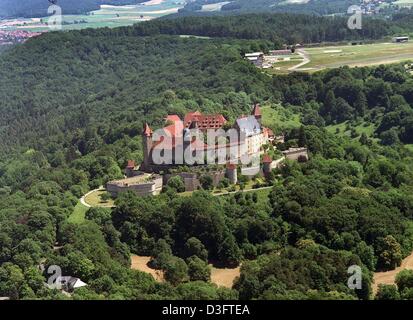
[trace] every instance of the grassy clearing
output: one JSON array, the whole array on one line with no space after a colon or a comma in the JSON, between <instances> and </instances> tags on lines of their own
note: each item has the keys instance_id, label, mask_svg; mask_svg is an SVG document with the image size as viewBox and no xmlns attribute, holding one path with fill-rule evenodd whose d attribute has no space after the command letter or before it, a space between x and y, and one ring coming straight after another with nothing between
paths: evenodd
<instances>
[{"instance_id":1,"label":"grassy clearing","mask_svg":"<svg viewBox=\"0 0 413 320\"><path fill-rule=\"evenodd\" d=\"M68 222L72 223L77 224L83 223L85 220L85 215L89 208L85 206L79 201L75 207L72 214L69 216L68 221Z\"/></svg>"},{"instance_id":2,"label":"grassy clearing","mask_svg":"<svg viewBox=\"0 0 413 320\"><path fill-rule=\"evenodd\" d=\"M271 106L264 106L261 108L262 114L262 122L264 126L267 126L272 128L283 129L300 127L301 125L300 119L300 115L295 113L280 106L273 107Z\"/></svg>"},{"instance_id":3,"label":"grassy clearing","mask_svg":"<svg viewBox=\"0 0 413 320\"><path fill-rule=\"evenodd\" d=\"M375 128L374 124L368 123L363 123L356 126L351 126L351 128L354 128L358 136L354 139L356 139L363 133L364 133L370 138L372 138L374 134ZM338 134L342 135L351 136L351 130L347 130L347 123L349 122L345 122L338 124L334 125L330 125L326 127L326 130L331 133L336 134L338 128Z\"/></svg>"},{"instance_id":4,"label":"grassy clearing","mask_svg":"<svg viewBox=\"0 0 413 320\"><path fill-rule=\"evenodd\" d=\"M406 144L405 146L409 151L413 152L413 144Z\"/></svg>"},{"instance_id":5,"label":"grassy clearing","mask_svg":"<svg viewBox=\"0 0 413 320\"><path fill-rule=\"evenodd\" d=\"M365 66L383 64L396 63L402 61L413 60L413 42L407 43L380 43L351 46L353 45L309 48L305 49L309 56L311 61L305 65L305 68L312 68L313 71L328 68L334 68L346 65L353 67L360 66L358 67Z\"/></svg>"},{"instance_id":6,"label":"grassy clearing","mask_svg":"<svg viewBox=\"0 0 413 320\"><path fill-rule=\"evenodd\" d=\"M105 201L102 200L101 197L107 191L104 189L100 189L88 194L85 198L85 202L91 206L94 207L113 207L114 205L114 200L112 199Z\"/></svg>"}]
</instances>

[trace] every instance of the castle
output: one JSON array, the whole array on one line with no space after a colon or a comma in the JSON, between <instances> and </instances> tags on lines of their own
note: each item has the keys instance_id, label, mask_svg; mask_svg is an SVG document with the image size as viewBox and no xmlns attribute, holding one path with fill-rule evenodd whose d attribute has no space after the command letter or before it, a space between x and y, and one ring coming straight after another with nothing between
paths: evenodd
<instances>
[{"instance_id":1,"label":"castle","mask_svg":"<svg viewBox=\"0 0 413 320\"><path fill-rule=\"evenodd\" d=\"M221 154L221 168L206 169L215 187L226 177L232 185L238 182L238 172L240 167L242 175L253 176L258 174L267 175L273 169L279 166L285 158L294 160L303 159L308 160L307 148L295 148L283 152L284 158L275 161L267 154L263 154L263 145L283 141L283 137L275 137L271 129L262 126L262 114L259 104L254 104L250 115L243 115L237 118L231 126L222 114L205 115L197 111L187 113L182 120L178 115L168 115L165 119L165 126L154 132L146 122L142 130L143 156L143 162L138 166L134 161L129 160L125 169L125 179L108 182L106 186L108 192L115 197L120 191L131 190L140 195L155 195L160 193L163 187L171 177L178 175L182 178L186 191L193 191L201 188L200 176L203 169L208 168L209 164L205 164L205 158L217 160ZM254 157L259 160L249 168L239 165L242 157ZM201 133L211 133L221 133L220 140L206 141ZM227 134L230 130L236 136L236 140L230 140ZM198 152L202 155L200 157L192 156ZM186 168L189 170L173 170L178 168ZM225 132L222 127L230 129Z\"/></svg>"},{"instance_id":2,"label":"castle","mask_svg":"<svg viewBox=\"0 0 413 320\"><path fill-rule=\"evenodd\" d=\"M182 165L197 165L204 164L205 157L216 160L217 155L225 154L226 158L221 160L221 164L229 162L233 163L238 161L243 156L251 156L260 154L262 145L271 141L275 138L271 129L262 126L262 116L259 104L254 104L251 115L239 117L231 127L234 139L228 139L228 132L223 132L223 126L229 124L222 114L205 115L199 112L191 112L185 115L182 121L178 115L168 115L165 120L167 125L155 133L153 131L146 122L142 135L144 156L144 160L139 169L145 172L159 172L164 171L172 167ZM214 140L205 144L205 139L199 137L199 134L212 132L213 134L220 133L222 140ZM201 158L196 159L192 159L190 155L197 152L201 154ZM170 157L164 157L167 153Z\"/></svg>"}]
</instances>

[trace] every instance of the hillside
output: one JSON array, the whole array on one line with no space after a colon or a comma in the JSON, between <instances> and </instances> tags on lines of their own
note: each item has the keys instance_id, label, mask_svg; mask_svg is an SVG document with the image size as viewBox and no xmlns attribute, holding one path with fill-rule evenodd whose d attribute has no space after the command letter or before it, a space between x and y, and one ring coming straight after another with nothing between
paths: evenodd
<instances>
[{"instance_id":1,"label":"hillside","mask_svg":"<svg viewBox=\"0 0 413 320\"><path fill-rule=\"evenodd\" d=\"M178 95L185 94L188 89L200 96L206 91L210 97L214 96L218 99L215 103L205 101L206 108L216 108L216 102L222 101L220 94L237 91L259 94L266 91L267 78L243 60L238 51L229 47L219 40L215 41L190 39L181 39L177 37L139 37L118 35L116 30L104 32L100 35L98 31L90 31L63 33L50 33L17 47L1 56L0 61L0 90L2 114L0 118L1 134L4 138L2 146L12 145L43 144L39 138L60 130L72 130L80 124L85 128L92 122L108 125L109 119L129 119L129 122L145 116L155 118L172 110L162 109L152 106L150 100L167 89L176 90ZM247 51L260 45L259 41L252 42L240 41L234 44Z\"/></svg>"},{"instance_id":2,"label":"hillside","mask_svg":"<svg viewBox=\"0 0 413 320\"><path fill-rule=\"evenodd\" d=\"M233 37L243 39L265 39L283 44L330 42L358 39L367 40L381 39L385 36L413 31L411 20L413 15L409 14L398 15L389 20L384 21L380 19L367 18L363 19L363 30L348 30L346 17L321 17L299 14L250 14L222 16L189 16L185 17L169 16L142 24L136 24L132 30L127 31L137 35L152 35L163 34L180 35L178 34L217 37Z\"/></svg>"},{"instance_id":3,"label":"hillside","mask_svg":"<svg viewBox=\"0 0 413 320\"><path fill-rule=\"evenodd\" d=\"M361 2L357 0L303 0L299 1L281 0L256 0L252 1L246 0L235 0L225 4L221 8L221 14L230 13L234 14L258 12L265 13L271 12L276 13L284 12L291 13L299 13L323 15L338 13L343 14L347 12L347 8L354 4L358 4ZM202 9L202 6L206 4L217 3L222 3L222 0L197 0L190 3L180 12L194 12Z\"/></svg>"},{"instance_id":4,"label":"hillside","mask_svg":"<svg viewBox=\"0 0 413 320\"><path fill-rule=\"evenodd\" d=\"M175 33L191 30L194 20L167 20L126 28L47 33L0 54L0 295L13 299L140 300L179 299L192 300L367 299L371 298L373 272L395 269L413 250L413 154L406 146L413 144L413 78L403 64L353 69L346 67L308 74L267 75L243 59L243 52L269 49L274 44L263 25L257 22L255 32L262 30L262 39L237 39L235 34L204 39L161 34L170 28ZM122 177L127 160L142 161L141 132L144 122L149 122L154 129L163 125L166 114L182 114L195 110L222 114L231 121L251 110L251 104L261 102L265 124L278 133L285 133L285 142L276 145L278 151L297 146L309 148L310 160L304 163L290 162L263 178L250 180L249 184L270 186L264 194L254 190L217 197L207 188L182 197L178 185L169 184L159 196L138 197L132 192L123 193L115 201L115 208L83 208L79 199L90 190ZM79 278L89 285L75 290L71 297L43 286L49 275L39 269L38 264L60 266L64 274ZM233 288L219 288L211 283L210 263L221 268L235 268L241 264L240 275ZM166 282L158 283L150 275L131 269L131 254L151 257L150 265L164 273ZM347 287L348 266L359 265L363 272L362 290L352 290ZM410 292L395 289L399 298L410 299ZM238 187L245 186L246 178L241 176ZM226 30L233 30L235 23L229 22ZM216 21L200 19L200 25ZM239 17L250 22L258 17Z\"/></svg>"}]
</instances>

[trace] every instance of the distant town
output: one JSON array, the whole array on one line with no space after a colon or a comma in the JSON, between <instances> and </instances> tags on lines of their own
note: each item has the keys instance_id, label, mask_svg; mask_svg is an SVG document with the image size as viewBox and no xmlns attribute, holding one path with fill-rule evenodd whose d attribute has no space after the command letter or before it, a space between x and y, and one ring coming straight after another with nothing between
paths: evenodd
<instances>
[{"instance_id":1,"label":"distant town","mask_svg":"<svg viewBox=\"0 0 413 320\"><path fill-rule=\"evenodd\" d=\"M43 33L41 32L20 31L6 31L0 30L0 45L7 45L11 44L22 43L24 42L30 38L38 36Z\"/></svg>"}]
</instances>

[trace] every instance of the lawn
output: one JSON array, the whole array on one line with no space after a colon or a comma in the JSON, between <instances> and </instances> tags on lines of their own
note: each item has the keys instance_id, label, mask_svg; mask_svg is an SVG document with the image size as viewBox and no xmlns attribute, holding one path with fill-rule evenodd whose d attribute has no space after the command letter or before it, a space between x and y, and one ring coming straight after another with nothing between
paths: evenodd
<instances>
[{"instance_id":1,"label":"lawn","mask_svg":"<svg viewBox=\"0 0 413 320\"><path fill-rule=\"evenodd\" d=\"M353 45L308 48L304 50L309 54L310 62L303 67L309 68L313 71L329 68L334 68L346 65L353 67L360 66L358 67L365 66L382 64L395 63L402 61L413 60L413 43L380 43L360 45Z\"/></svg>"},{"instance_id":2,"label":"lawn","mask_svg":"<svg viewBox=\"0 0 413 320\"><path fill-rule=\"evenodd\" d=\"M262 122L264 126L267 126L272 128L276 128L281 130L291 128L300 127L301 125L300 119L300 115L293 112L283 107L279 106L270 106L268 105L261 108L262 114Z\"/></svg>"},{"instance_id":3,"label":"lawn","mask_svg":"<svg viewBox=\"0 0 413 320\"><path fill-rule=\"evenodd\" d=\"M78 224L82 223L85 219L85 215L89 208L85 206L79 201L75 207L71 215L69 216L68 221L68 222Z\"/></svg>"},{"instance_id":4,"label":"lawn","mask_svg":"<svg viewBox=\"0 0 413 320\"><path fill-rule=\"evenodd\" d=\"M413 152L413 144L406 144L405 146L409 151Z\"/></svg>"},{"instance_id":5,"label":"lawn","mask_svg":"<svg viewBox=\"0 0 413 320\"><path fill-rule=\"evenodd\" d=\"M353 127L360 136L364 132L368 137L372 137L374 133L375 129L375 128L374 124L370 123L362 123L356 126L351 126L352 129ZM349 136L350 136L350 130L346 130L346 127L348 122L347 121L334 125L330 125L326 127L327 131L328 131L332 133L336 133L337 128L339 129L341 134L345 134Z\"/></svg>"},{"instance_id":6,"label":"lawn","mask_svg":"<svg viewBox=\"0 0 413 320\"><path fill-rule=\"evenodd\" d=\"M94 207L113 207L114 205L114 200L112 199L105 201L102 200L101 197L107 191L104 189L101 189L94 191L89 194L85 197L85 202L91 206Z\"/></svg>"}]
</instances>

